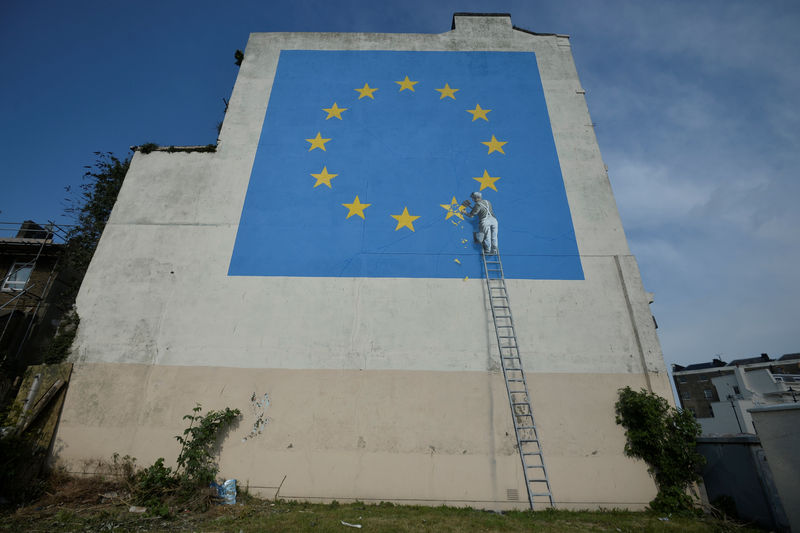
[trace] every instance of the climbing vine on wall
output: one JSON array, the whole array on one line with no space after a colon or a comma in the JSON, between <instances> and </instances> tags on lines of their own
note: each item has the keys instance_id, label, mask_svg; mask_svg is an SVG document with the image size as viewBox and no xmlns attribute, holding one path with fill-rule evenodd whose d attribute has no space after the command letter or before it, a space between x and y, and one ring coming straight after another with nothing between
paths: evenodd
<instances>
[{"instance_id":1,"label":"climbing vine on wall","mask_svg":"<svg viewBox=\"0 0 800 533\"><path fill-rule=\"evenodd\" d=\"M619 390L619 396L615 406L617 424L624 426L627 440L624 450L627 456L640 458L646 462L658 488L658 495L650 504L651 509L661 512L693 512L693 500L686 492L693 483L700 480L699 471L706 460L695 450L696 438L701 434L701 427L690 413L670 406L666 399L643 389L638 392L626 387Z\"/></svg>"}]
</instances>

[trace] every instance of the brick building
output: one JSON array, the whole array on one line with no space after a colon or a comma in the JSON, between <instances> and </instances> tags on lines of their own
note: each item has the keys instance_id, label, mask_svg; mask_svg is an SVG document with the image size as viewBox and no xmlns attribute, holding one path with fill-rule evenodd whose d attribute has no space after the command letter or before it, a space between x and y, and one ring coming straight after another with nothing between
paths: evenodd
<instances>
[{"instance_id":1,"label":"brick building","mask_svg":"<svg viewBox=\"0 0 800 533\"><path fill-rule=\"evenodd\" d=\"M0 285L0 361L4 370L11 374L28 365L42 362L44 356L43 351L53 334L58 322L58 311L52 303L63 287L58 266L62 244L56 234L58 230L50 226L41 226L32 221L20 223L0 223L0 273L2 277Z\"/></svg>"},{"instance_id":2,"label":"brick building","mask_svg":"<svg viewBox=\"0 0 800 533\"><path fill-rule=\"evenodd\" d=\"M682 407L691 411L702 425L704 434L737 433L755 433L748 409L757 406L793 402L800 398L800 353L791 353L772 360L766 353L756 357L737 359L727 363L717 358L712 361L684 366L673 364L673 378Z\"/></svg>"}]
</instances>

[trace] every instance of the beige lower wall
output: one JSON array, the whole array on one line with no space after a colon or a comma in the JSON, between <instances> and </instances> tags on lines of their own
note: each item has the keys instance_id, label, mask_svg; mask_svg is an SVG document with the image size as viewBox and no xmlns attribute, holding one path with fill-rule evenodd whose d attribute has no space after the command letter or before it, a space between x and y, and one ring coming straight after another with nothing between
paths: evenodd
<instances>
[{"instance_id":1,"label":"beige lower wall","mask_svg":"<svg viewBox=\"0 0 800 533\"><path fill-rule=\"evenodd\" d=\"M237 479L255 492L274 497L280 485L280 497L293 499L387 501L477 506L498 509L528 506L502 373L470 372L248 369L96 363L76 364L57 434L54 456L74 472L91 470L90 462L130 453L144 466L163 456L172 463L180 450L174 437L186 427L182 417L200 402L204 409L239 408L244 416L224 442L220 458L221 476ZM644 464L623 456L624 432L613 420L617 388L629 385L637 389L646 385L643 374L528 374L528 380L554 497L561 508L625 507L639 509L655 496L655 488ZM261 412L269 420L260 433L248 437ZM266 392L271 403L264 409L250 400L263 398Z\"/></svg>"}]
</instances>

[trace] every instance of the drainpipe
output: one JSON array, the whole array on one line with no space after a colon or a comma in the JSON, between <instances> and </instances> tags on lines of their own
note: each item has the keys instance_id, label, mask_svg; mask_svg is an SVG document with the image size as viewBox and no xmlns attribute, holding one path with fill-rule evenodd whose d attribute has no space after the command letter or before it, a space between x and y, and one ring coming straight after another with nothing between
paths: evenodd
<instances>
[{"instance_id":1,"label":"drainpipe","mask_svg":"<svg viewBox=\"0 0 800 533\"><path fill-rule=\"evenodd\" d=\"M728 395L727 399L730 401L733 412L737 422L737 425L739 429L739 433L744 433L742 427L742 426L737 413L737 410L734 403L734 396L732 395Z\"/></svg>"}]
</instances>

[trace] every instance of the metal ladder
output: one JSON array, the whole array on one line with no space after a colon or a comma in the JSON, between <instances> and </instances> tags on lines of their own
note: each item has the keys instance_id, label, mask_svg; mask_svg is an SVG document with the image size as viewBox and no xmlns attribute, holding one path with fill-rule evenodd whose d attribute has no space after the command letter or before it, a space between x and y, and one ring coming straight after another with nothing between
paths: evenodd
<instances>
[{"instance_id":1,"label":"metal ladder","mask_svg":"<svg viewBox=\"0 0 800 533\"><path fill-rule=\"evenodd\" d=\"M512 414L512 418L531 510L538 505L548 505L553 509L555 506L534 418L518 345L500 254L488 254L483 251L482 256L489 299L506 387Z\"/></svg>"}]
</instances>

